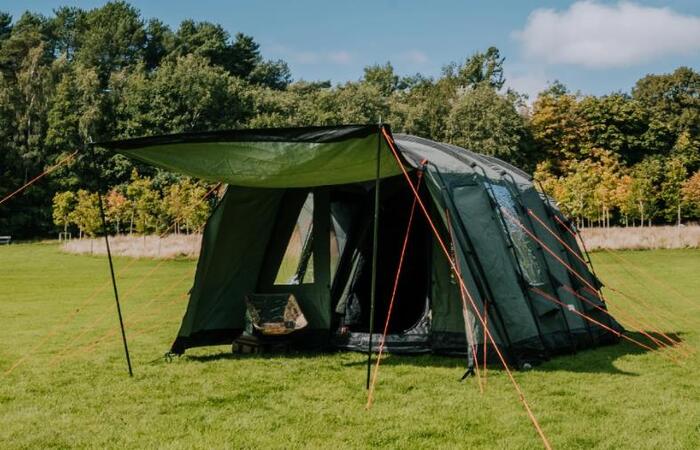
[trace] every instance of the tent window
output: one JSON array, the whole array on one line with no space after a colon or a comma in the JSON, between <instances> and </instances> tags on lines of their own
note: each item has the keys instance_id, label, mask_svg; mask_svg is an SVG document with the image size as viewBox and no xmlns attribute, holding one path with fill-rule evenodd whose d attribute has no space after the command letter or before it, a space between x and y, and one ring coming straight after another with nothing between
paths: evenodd
<instances>
[{"instance_id":1,"label":"tent window","mask_svg":"<svg viewBox=\"0 0 700 450\"><path fill-rule=\"evenodd\" d=\"M536 256L536 248L535 244L532 240L520 227L514 220L513 217L518 217L514 200L508 189L504 186L489 183L486 187L489 191L501 210L506 210L508 214L502 213L505 223L505 232L510 235L517 254L521 269L526 280L530 285L534 286L543 285L545 282L545 275Z\"/></svg>"},{"instance_id":2,"label":"tent window","mask_svg":"<svg viewBox=\"0 0 700 450\"><path fill-rule=\"evenodd\" d=\"M282 261L278 269L275 279L275 285L291 285L308 284L314 282L313 251L313 211L314 205L313 198L313 194L309 193L301 209L289 241Z\"/></svg>"}]
</instances>

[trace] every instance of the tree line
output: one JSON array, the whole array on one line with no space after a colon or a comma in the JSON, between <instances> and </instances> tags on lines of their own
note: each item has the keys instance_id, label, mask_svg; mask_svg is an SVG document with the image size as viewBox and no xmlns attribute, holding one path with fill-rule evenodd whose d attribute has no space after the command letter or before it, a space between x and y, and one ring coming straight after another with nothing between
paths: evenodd
<instances>
[{"instance_id":1,"label":"tree line","mask_svg":"<svg viewBox=\"0 0 700 450\"><path fill-rule=\"evenodd\" d=\"M123 183L110 189L104 197L102 206L110 233L143 234L186 233L201 232L210 212L211 202L207 195L212 191L200 182L196 182L189 178L184 178L163 186L157 186L152 178L139 176L138 172L134 170L128 183ZM62 228L62 233L73 235L68 229L77 229L80 239L84 236L95 237L102 228L101 215L98 193L82 189L76 191L61 191L54 195L52 205L52 216L54 224Z\"/></svg>"},{"instance_id":2,"label":"tree line","mask_svg":"<svg viewBox=\"0 0 700 450\"><path fill-rule=\"evenodd\" d=\"M148 205L165 205L172 189L208 189L204 184L146 166L97 148L93 157L85 148L85 142L179 132L237 128L376 123L380 118L395 130L449 143L503 159L534 174L544 190L583 225L672 223L678 220L698 220L700 212L700 73L683 66L669 74L651 74L640 79L629 93L617 92L602 96L581 95L556 82L533 100L505 87L503 57L492 47L445 66L439 77L397 75L390 63L366 67L360 80L333 85L330 81L294 81L285 61L264 59L254 38L240 33L232 35L218 24L185 20L174 30L157 19L145 20L129 3L117 1L89 10L71 7L58 8L48 17L29 12L16 19L0 13L0 196L5 195L69 153L80 150L73 163L60 168L16 198L0 207L0 232L21 237L41 236L68 228L88 234L96 232L92 217L98 175L108 189L108 198L127 207L108 206L112 231L148 233L176 225L174 215L157 208L147 214ZM196 230L200 220L192 217L182 230Z\"/></svg>"}]
</instances>

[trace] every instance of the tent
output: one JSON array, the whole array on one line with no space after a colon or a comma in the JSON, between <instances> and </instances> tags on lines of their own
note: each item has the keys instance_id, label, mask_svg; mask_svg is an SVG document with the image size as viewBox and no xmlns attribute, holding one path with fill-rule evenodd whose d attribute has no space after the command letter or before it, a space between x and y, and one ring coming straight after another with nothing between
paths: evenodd
<instances>
[{"instance_id":1,"label":"tent","mask_svg":"<svg viewBox=\"0 0 700 450\"><path fill-rule=\"evenodd\" d=\"M205 226L201 250L185 316L171 351L180 355L188 348L232 343L246 330L246 299L251 295L293 294L308 323L303 329L288 335L295 348L367 350L370 343L375 351L381 339L374 322L384 325L391 308L385 343L386 351L457 353L493 357L494 343L512 365L535 363L556 355L617 341L622 328L605 310L606 306L598 292L601 285L586 263L569 223L551 200L536 190L532 179L524 172L500 160L446 144L403 134L392 135L388 125L350 125L342 126L220 131L139 138L97 144L139 161L176 172L228 185Z\"/></svg>"}]
</instances>

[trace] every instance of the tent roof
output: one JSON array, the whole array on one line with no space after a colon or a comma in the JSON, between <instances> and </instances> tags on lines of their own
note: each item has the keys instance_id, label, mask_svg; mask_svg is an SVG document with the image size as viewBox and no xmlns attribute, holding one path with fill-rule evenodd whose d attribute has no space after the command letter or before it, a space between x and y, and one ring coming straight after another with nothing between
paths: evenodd
<instances>
[{"instance_id":1,"label":"tent roof","mask_svg":"<svg viewBox=\"0 0 700 450\"><path fill-rule=\"evenodd\" d=\"M97 143L93 145L115 151L132 158L155 166L212 181L218 181L238 186L279 188L319 186L367 181L376 178L377 145L381 146L380 177L387 177L400 174L400 170L376 125L347 125L327 127L316 127L234 130L176 134Z\"/></svg>"}]
</instances>

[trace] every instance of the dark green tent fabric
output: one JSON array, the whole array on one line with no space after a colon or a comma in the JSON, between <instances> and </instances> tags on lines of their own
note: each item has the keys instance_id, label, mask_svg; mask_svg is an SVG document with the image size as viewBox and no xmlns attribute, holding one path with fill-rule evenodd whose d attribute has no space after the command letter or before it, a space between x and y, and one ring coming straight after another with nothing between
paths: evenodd
<instances>
[{"instance_id":1,"label":"dark green tent fabric","mask_svg":"<svg viewBox=\"0 0 700 450\"><path fill-rule=\"evenodd\" d=\"M244 328L245 302L230 302L232 298L243 299L245 295L255 290L259 271L263 261L264 251L274 224L274 218L284 191L275 189L261 190L230 186L208 221L204 231L202 248L187 310L182 323L175 349L184 349L195 341L200 345L219 342L221 338L235 335Z\"/></svg>"},{"instance_id":2,"label":"dark green tent fabric","mask_svg":"<svg viewBox=\"0 0 700 450\"><path fill-rule=\"evenodd\" d=\"M375 178L378 140L381 147L381 177L397 176L400 172L383 138L379 135L377 126L344 126L346 127L272 130L242 130L233 132L197 133L119 141L98 144L143 162L166 169L207 180L222 182L238 186L274 188L292 188L344 184L371 180Z\"/></svg>"},{"instance_id":3,"label":"dark green tent fabric","mask_svg":"<svg viewBox=\"0 0 700 450\"><path fill-rule=\"evenodd\" d=\"M400 202L380 205L380 211L395 211L379 218L389 236L404 229L405 213L396 214L396 203L410 205L413 195L391 150L377 125L223 131L172 135L110 142L98 145L162 168L229 185L208 221L188 307L172 351L179 353L199 345L229 344L244 331L246 294L293 293L310 324L304 331L289 337L300 345L366 350L368 343L367 324L371 255L367 254L374 185L378 149L382 182L389 190L381 195L383 202ZM530 176L504 162L457 147L407 135L395 135L400 160L415 183L419 170L424 174L422 194L441 239L448 243L479 315L487 318L489 333L512 363L536 362L556 354L616 341L616 334L581 319L575 312L582 312L618 331L624 330L612 317L581 302L571 290L605 308L605 304L584 288L600 283L583 262L576 242L553 218L565 220L558 209L535 190ZM411 253L422 259L406 262L414 267L426 267L424 286L419 273L401 280L405 297L397 300L402 322L416 324L392 335L388 350L430 351L467 353L482 352L486 332L469 303L465 313L458 283L436 239L424 223L411 248L430 243L428 250ZM308 197L313 199L312 229L308 246L310 279L295 277L287 283L276 279L290 240L299 235L298 216ZM397 260L380 241L379 262L382 273L390 274ZM534 287L564 302L566 308L532 293ZM378 312L386 313L387 298L380 298ZM585 277L585 284L570 273L570 266ZM578 257L568 254L562 241L579 253ZM559 260L543 250L543 245L562 256ZM528 210L540 217L542 224L533 220Z\"/></svg>"}]
</instances>

